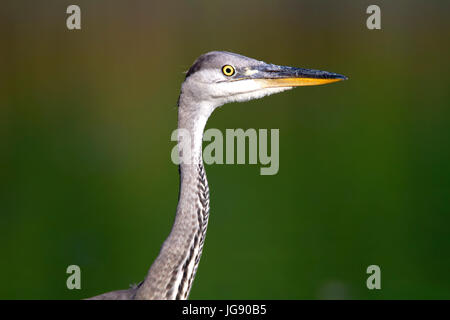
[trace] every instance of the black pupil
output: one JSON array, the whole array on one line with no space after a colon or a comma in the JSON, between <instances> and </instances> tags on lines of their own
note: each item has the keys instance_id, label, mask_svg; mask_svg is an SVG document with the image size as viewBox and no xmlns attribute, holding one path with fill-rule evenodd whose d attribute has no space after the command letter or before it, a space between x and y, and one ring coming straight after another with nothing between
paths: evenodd
<instances>
[{"instance_id":1,"label":"black pupil","mask_svg":"<svg viewBox=\"0 0 450 320\"><path fill-rule=\"evenodd\" d=\"M227 67L226 69L226 73L228 73L228 74L232 73L232 72L231 68Z\"/></svg>"}]
</instances>

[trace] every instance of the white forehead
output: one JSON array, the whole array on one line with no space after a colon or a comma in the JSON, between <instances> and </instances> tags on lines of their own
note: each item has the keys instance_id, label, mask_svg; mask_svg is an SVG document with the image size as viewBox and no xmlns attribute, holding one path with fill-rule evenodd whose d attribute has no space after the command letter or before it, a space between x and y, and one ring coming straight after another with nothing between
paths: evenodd
<instances>
[{"instance_id":1,"label":"white forehead","mask_svg":"<svg viewBox=\"0 0 450 320\"><path fill-rule=\"evenodd\" d=\"M260 65L265 63L264 62L244 56L237 54L228 52L220 51L212 51L201 56L196 60L187 73L187 77L189 77L200 71L209 70L221 70L224 65L230 65L237 69L238 69Z\"/></svg>"}]
</instances>

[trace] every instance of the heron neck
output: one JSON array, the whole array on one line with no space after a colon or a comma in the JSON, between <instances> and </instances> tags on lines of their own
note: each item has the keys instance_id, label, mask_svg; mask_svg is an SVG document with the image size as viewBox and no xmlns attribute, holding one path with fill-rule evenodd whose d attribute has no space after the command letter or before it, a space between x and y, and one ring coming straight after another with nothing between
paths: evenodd
<instances>
[{"instance_id":1,"label":"heron neck","mask_svg":"<svg viewBox=\"0 0 450 320\"><path fill-rule=\"evenodd\" d=\"M145 280L136 293L135 299L187 299L197 268L201 255L206 232L209 214L209 189L202 159L202 141L204 128L209 115L193 112L189 106L182 105L183 100L181 96L178 115L178 129L182 129L190 134L191 154L193 161L189 163L180 163L179 169L180 173L180 188L175 220L171 231L164 243L157 258L151 267Z\"/></svg>"}]
</instances>

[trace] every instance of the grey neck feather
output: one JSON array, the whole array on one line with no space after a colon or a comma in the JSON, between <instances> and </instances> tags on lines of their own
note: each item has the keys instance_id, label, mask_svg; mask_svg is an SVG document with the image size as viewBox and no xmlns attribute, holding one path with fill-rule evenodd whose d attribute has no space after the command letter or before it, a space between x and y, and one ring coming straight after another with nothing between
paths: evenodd
<instances>
[{"instance_id":1,"label":"grey neck feather","mask_svg":"<svg viewBox=\"0 0 450 320\"><path fill-rule=\"evenodd\" d=\"M187 299L198 265L201 256L206 233L209 214L209 190L202 159L202 141L204 128L207 120L213 109L208 106L196 106L182 93L179 100L178 123L178 129L187 129L191 138L191 149L193 161L189 164L180 163L180 188L179 197L175 220L170 234L163 244L157 258L152 265L145 280L136 291L135 299Z\"/></svg>"}]
</instances>

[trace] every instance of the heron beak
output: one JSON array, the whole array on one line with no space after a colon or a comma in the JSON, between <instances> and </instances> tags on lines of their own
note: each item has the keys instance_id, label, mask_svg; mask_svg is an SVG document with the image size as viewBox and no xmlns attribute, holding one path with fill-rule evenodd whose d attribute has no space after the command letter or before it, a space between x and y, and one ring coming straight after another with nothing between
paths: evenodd
<instances>
[{"instance_id":1,"label":"heron beak","mask_svg":"<svg viewBox=\"0 0 450 320\"><path fill-rule=\"evenodd\" d=\"M324 71L309 69L272 65L271 63L257 68L257 70L251 70L246 72L252 73L253 71L252 78L257 81L261 82L261 86L265 88L282 87L311 86L316 85L321 85L345 80L348 78L339 74Z\"/></svg>"}]
</instances>

